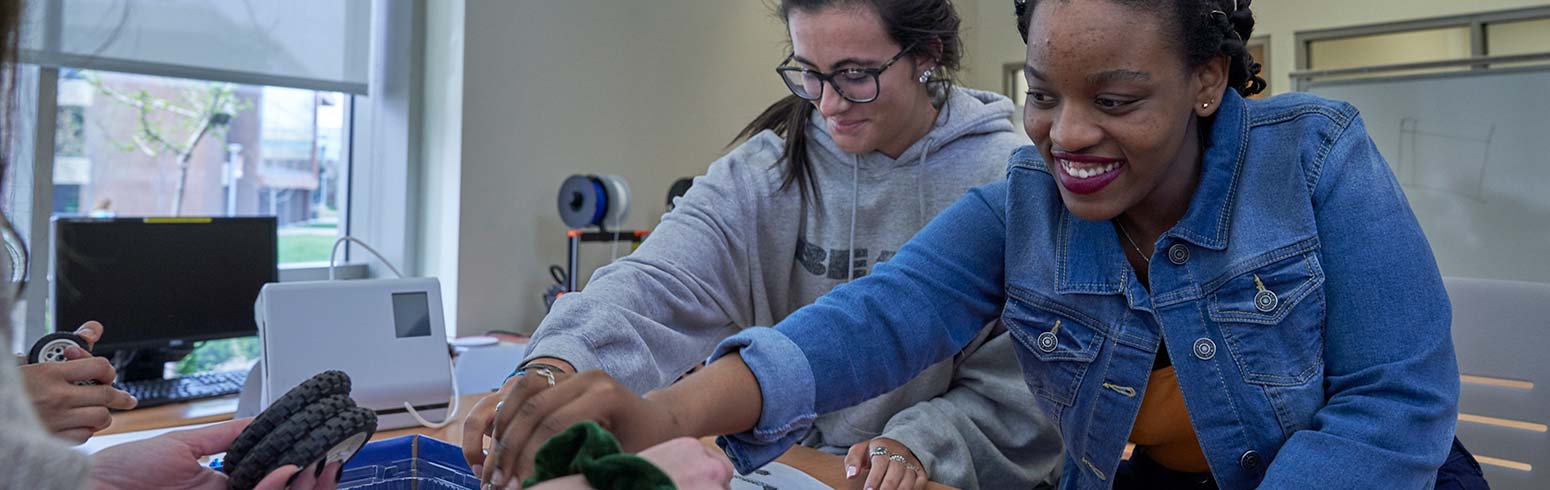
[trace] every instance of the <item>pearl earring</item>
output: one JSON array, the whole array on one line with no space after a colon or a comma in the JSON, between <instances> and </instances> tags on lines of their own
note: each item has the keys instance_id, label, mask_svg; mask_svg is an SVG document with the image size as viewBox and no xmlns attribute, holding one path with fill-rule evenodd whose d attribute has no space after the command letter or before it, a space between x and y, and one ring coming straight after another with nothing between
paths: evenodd
<instances>
[{"instance_id":1,"label":"pearl earring","mask_svg":"<svg viewBox=\"0 0 1550 490\"><path fill-rule=\"evenodd\" d=\"M918 79L919 83L924 84L929 82L931 77L933 73L931 69L926 69L921 75Z\"/></svg>"}]
</instances>

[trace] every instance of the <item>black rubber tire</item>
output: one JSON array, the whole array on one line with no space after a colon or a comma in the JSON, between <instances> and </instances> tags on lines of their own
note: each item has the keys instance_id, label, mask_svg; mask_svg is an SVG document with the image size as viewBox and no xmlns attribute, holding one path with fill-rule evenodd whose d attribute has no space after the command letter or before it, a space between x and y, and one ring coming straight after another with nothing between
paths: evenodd
<instances>
[{"instance_id":1,"label":"black rubber tire","mask_svg":"<svg viewBox=\"0 0 1550 490\"><path fill-rule=\"evenodd\" d=\"M290 417L269 433L234 467L222 466L230 471L229 487L235 490L246 490L255 487L268 473L281 466L282 457L301 441L325 426L330 420L355 407L353 402L346 395L331 395L312 403Z\"/></svg>"},{"instance_id":2,"label":"black rubber tire","mask_svg":"<svg viewBox=\"0 0 1550 490\"><path fill-rule=\"evenodd\" d=\"M222 464L223 471L230 475L234 469L240 465L250 451L279 426L308 406L325 397L336 395L348 395L352 389L349 376L341 371L325 371L302 383L289 391L264 410L230 445Z\"/></svg>"},{"instance_id":3,"label":"black rubber tire","mask_svg":"<svg viewBox=\"0 0 1550 490\"><path fill-rule=\"evenodd\" d=\"M361 447L357 447L344 461L348 462L370 439L377 427L377 417L373 411L359 407L352 407L325 421L323 425L306 435L281 457L276 466L295 465L304 469L313 464L321 461L327 456L327 452L335 446L358 434L364 434Z\"/></svg>"},{"instance_id":4,"label":"black rubber tire","mask_svg":"<svg viewBox=\"0 0 1550 490\"><path fill-rule=\"evenodd\" d=\"M91 352L84 340L78 336L72 333L62 332L56 332L45 336L35 343L31 349L28 356L28 364L36 364L42 362L64 362L64 359L52 359L45 356L44 349L50 344L60 340L68 340L72 342L82 349Z\"/></svg>"}]
</instances>

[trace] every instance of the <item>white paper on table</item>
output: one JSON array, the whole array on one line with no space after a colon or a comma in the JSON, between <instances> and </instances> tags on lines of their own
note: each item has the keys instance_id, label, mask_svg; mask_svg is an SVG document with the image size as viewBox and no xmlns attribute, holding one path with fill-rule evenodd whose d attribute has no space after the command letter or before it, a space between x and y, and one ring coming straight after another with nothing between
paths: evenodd
<instances>
[{"instance_id":1,"label":"white paper on table","mask_svg":"<svg viewBox=\"0 0 1550 490\"><path fill-rule=\"evenodd\" d=\"M93 454L107 448L121 444L149 439L167 433L216 425L222 421L209 423L156 429L108 435L94 436L83 444L75 447L76 450L87 454Z\"/></svg>"},{"instance_id":2,"label":"white paper on table","mask_svg":"<svg viewBox=\"0 0 1550 490\"><path fill-rule=\"evenodd\" d=\"M731 490L789 490L828 489L832 488L809 475L790 466L776 462L773 462L746 475L735 474L730 484Z\"/></svg>"}]
</instances>

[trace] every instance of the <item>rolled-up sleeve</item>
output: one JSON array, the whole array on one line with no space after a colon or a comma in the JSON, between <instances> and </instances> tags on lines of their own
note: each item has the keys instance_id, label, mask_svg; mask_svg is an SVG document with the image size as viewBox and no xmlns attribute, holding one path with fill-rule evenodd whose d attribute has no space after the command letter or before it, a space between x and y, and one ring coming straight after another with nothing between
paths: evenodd
<instances>
[{"instance_id":1,"label":"rolled-up sleeve","mask_svg":"<svg viewBox=\"0 0 1550 490\"><path fill-rule=\"evenodd\" d=\"M712 355L712 360L737 351L756 377L764 403L757 425L752 431L719 438L718 442L740 472L749 472L775 459L801 438L816 417L814 409L814 378L812 370L800 348L784 334L773 328L757 327L747 329L723 341Z\"/></svg>"}]
</instances>

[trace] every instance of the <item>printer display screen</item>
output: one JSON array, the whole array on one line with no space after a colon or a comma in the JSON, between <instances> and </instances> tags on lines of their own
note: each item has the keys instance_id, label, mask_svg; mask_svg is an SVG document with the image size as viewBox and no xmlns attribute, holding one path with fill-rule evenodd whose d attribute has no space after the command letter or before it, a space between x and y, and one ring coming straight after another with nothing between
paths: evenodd
<instances>
[{"instance_id":1,"label":"printer display screen","mask_svg":"<svg viewBox=\"0 0 1550 490\"><path fill-rule=\"evenodd\" d=\"M402 338L422 337L431 335L431 324L428 293L422 292L412 293L392 293L392 299L395 328L397 337Z\"/></svg>"}]
</instances>

